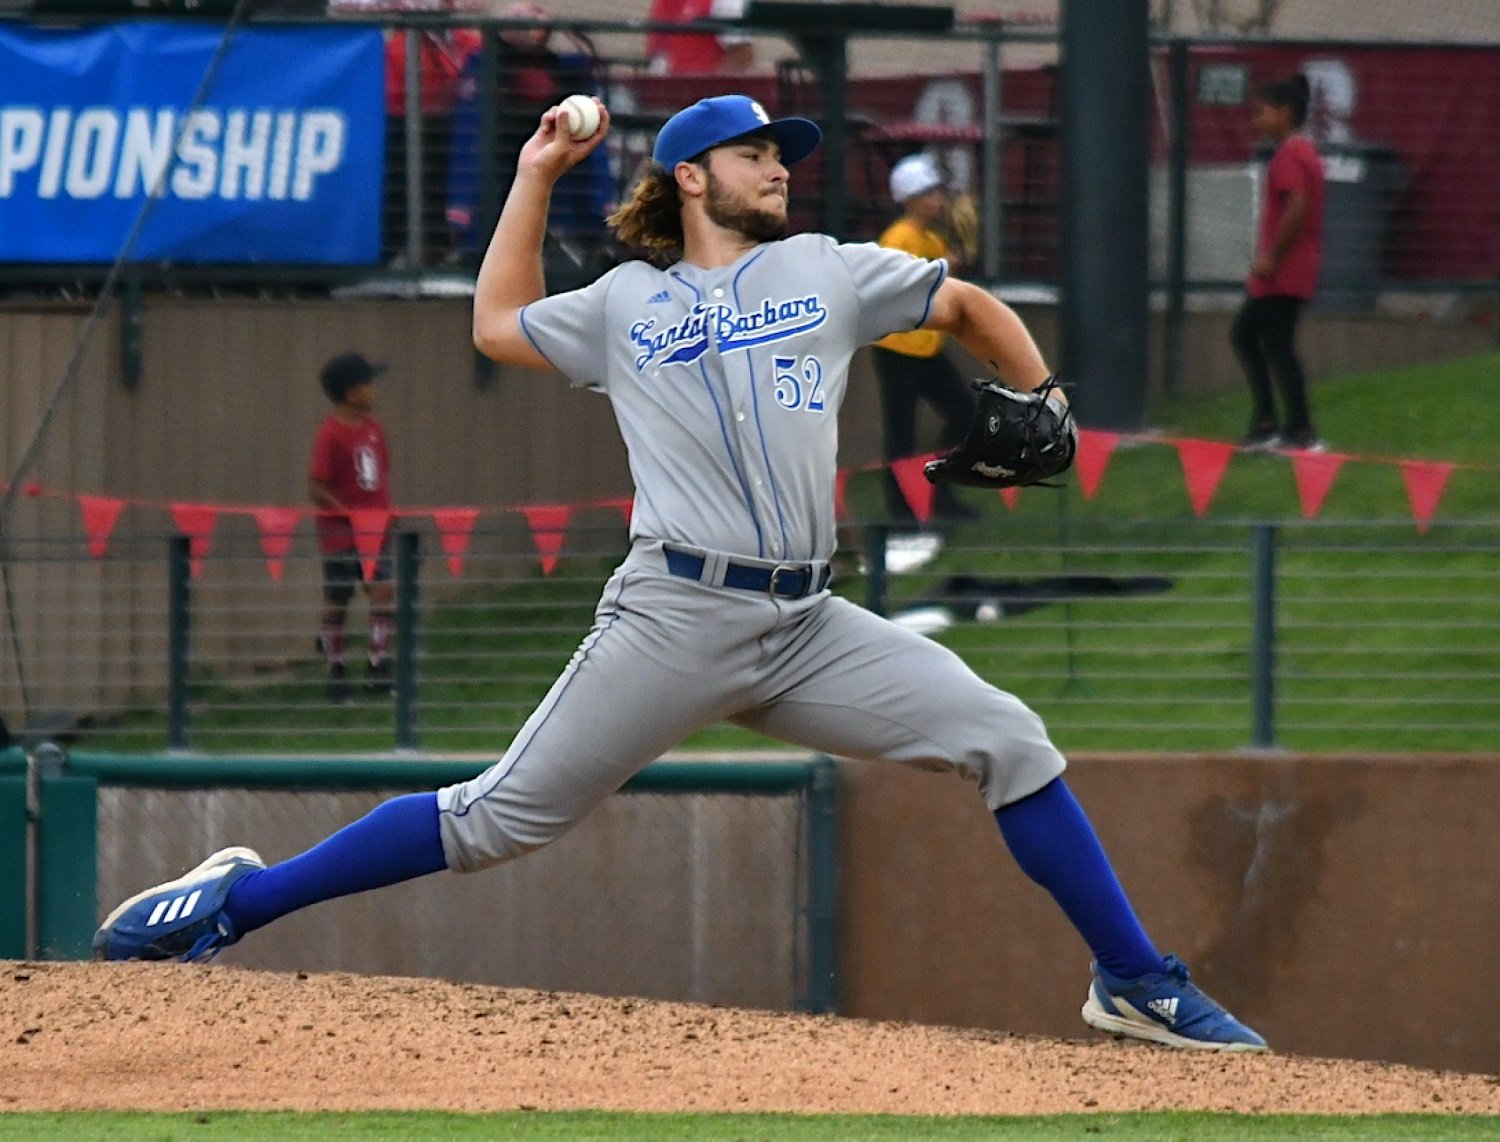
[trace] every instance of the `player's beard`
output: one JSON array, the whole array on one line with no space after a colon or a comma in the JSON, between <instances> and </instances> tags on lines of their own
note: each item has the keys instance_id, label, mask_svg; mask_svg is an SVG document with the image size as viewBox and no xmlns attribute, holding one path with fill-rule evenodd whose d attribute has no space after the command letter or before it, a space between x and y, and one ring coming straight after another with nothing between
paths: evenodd
<instances>
[{"instance_id":1,"label":"player's beard","mask_svg":"<svg viewBox=\"0 0 1500 1142\"><path fill-rule=\"evenodd\" d=\"M707 193L704 203L704 211L709 220L722 228L738 233L757 242L774 241L784 236L789 225L785 215L735 201L724 189L709 169L707 174Z\"/></svg>"}]
</instances>

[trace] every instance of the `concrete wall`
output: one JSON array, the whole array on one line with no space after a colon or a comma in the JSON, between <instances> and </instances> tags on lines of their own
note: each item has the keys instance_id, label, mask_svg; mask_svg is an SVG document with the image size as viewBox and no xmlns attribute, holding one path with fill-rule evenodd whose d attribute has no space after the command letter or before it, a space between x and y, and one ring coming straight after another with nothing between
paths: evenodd
<instances>
[{"instance_id":1,"label":"concrete wall","mask_svg":"<svg viewBox=\"0 0 1500 1142\"><path fill-rule=\"evenodd\" d=\"M1188 961L1198 982L1287 1054L1384 1060L1479 1072L1500 1070L1500 1025L1485 995L1500 953L1500 835L1492 825L1500 794L1500 756L1089 756L1076 758L1068 774L1154 941ZM794 1004L803 978L805 856L795 798L624 794L610 799L558 844L503 868L465 877L440 876L315 906L246 939L225 961L280 970L344 970L784 1009ZM986 1028L1069 1038L1092 1036L1078 1016L1089 978L1087 950L1047 895L1017 870L974 789L961 779L868 763L840 765L839 1010L847 1016ZM285 859L372 807L379 795L102 790L99 804L98 912L225 844L253 844L269 860Z\"/></svg>"},{"instance_id":2,"label":"concrete wall","mask_svg":"<svg viewBox=\"0 0 1500 1142\"><path fill-rule=\"evenodd\" d=\"M221 962L269 970L341 971L440 978L499 985L681 1000L789 1010L805 992L807 965L799 938L806 877L799 797L732 794L676 796L628 793L611 798L561 841L523 860L470 876L442 875L330 902L298 912L229 950ZM140 887L198 863L206 853L229 844L251 844L269 861L287 859L370 810L389 794L105 789L99 799L98 891L100 915Z\"/></svg>"},{"instance_id":3,"label":"concrete wall","mask_svg":"<svg viewBox=\"0 0 1500 1142\"><path fill-rule=\"evenodd\" d=\"M1481 997L1500 957L1500 838L1492 824L1500 792L1500 757L1139 756L1076 758L1068 775L1153 940L1189 963L1197 982L1286 1053L1373 1059L1475 1071L1500 1070L1500 1021ZM963 780L875 766L843 766L842 1010L848 1015L983 1027L1071 1037L1088 1034L1078 1015L1089 980L1087 951L1046 894L1015 869L993 820Z\"/></svg>"}]
</instances>

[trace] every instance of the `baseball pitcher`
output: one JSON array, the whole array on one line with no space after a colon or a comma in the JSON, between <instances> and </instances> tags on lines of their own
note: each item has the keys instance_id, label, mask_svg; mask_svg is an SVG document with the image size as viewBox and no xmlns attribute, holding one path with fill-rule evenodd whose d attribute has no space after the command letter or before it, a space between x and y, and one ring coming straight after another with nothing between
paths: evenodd
<instances>
[{"instance_id":1,"label":"baseball pitcher","mask_svg":"<svg viewBox=\"0 0 1500 1142\"><path fill-rule=\"evenodd\" d=\"M790 170L820 144L820 129L806 118L772 118L750 97L725 94L676 113L657 134L651 166L611 222L622 241L653 256L619 266L583 289L546 297L540 255L553 185L608 135L608 114L594 135L574 139L551 108L528 143L477 280L472 331L477 348L499 362L551 371L610 400L627 448L636 491L629 553L604 587L593 627L554 686L496 764L468 783L391 800L300 856L267 868L251 848L225 849L179 879L149 889L114 909L94 939L102 959L204 959L296 907L446 869L467 873L519 857L556 839L642 768L700 728L724 719L820 753L960 771L975 782L1021 869L1051 893L1093 954L1084 1020L1104 1031L1197 1050L1265 1050L1265 1041L1190 982L1185 965L1158 951L1140 925L1091 827L1061 776L1066 765L1036 714L1017 698L983 681L954 653L829 593L838 417L854 351L891 333L924 328L948 333L993 369L966 441L928 469L930 479L991 486L1040 481L1071 463L1077 436L1064 397L1022 321L986 291L948 277L946 263L814 234L787 236Z\"/></svg>"}]
</instances>

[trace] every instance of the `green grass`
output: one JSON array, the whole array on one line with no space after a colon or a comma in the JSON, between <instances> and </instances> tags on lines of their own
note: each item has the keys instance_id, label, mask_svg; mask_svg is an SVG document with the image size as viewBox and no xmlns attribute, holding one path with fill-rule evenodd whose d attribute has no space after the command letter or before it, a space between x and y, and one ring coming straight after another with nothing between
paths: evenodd
<instances>
[{"instance_id":1,"label":"green grass","mask_svg":"<svg viewBox=\"0 0 1500 1142\"><path fill-rule=\"evenodd\" d=\"M1493 428L1500 391L1500 353L1445 364L1345 377L1315 386L1316 419L1336 450L1356 456L1341 469L1315 525L1303 526L1290 462L1282 456L1235 455L1204 519L1191 512L1175 448L1153 441L1117 450L1094 500L1076 490L1027 489L1014 513L986 493L967 492L986 517L953 533L945 554L922 574L893 579L887 611L918 602L950 573L1014 577L1085 573L1170 575L1174 589L1162 595L1069 601L995 624L962 623L939 636L988 679L1021 695L1043 715L1063 749L1234 749L1251 743L1248 525L1259 520L1279 524L1277 743L1294 749L1500 749L1500 638L1500 469ZM433 750L499 751L536 704L586 631L610 560L569 558L563 575L499 587L430 588L423 640L421 746ZM203 680L193 686L193 744L208 752L388 750L396 732L388 701L331 710L322 699L318 665L310 660L286 677L252 690ZM1163 434L1233 440L1244 427L1245 396L1239 392L1160 405L1152 422ZM1426 535L1412 523L1399 469L1394 456L1459 462ZM146 709L89 739L92 749L159 750L166 744L165 719ZM687 750L764 748L771 742L719 725L683 743ZM873 518L881 502L878 472L853 476L848 495L855 515ZM1081 543L1173 549L1152 554L1080 552ZM839 582L839 592L864 602L868 584L856 574Z\"/></svg>"},{"instance_id":2,"label":"green grass","mask_svg":"<svg viewBox=\"0 0 1500 1142\"><path fill-rule=\"evenodd\" d=\"M629 1139L717 1139L753 1142L931 1138L961 1140L1004 1139L1008 1142L1061 1139L1171 1140L1175 1142L1231 1142L1242 1139L1474 1139L1500 1136L1500 1118L1391 1115L1340 1118L1309 1116L1242 1116L1200 1113L1171 1113L1029 1117L950 1117L646 1114L596 1112L520 1113L476 1115L437 1113L298 1114L213 1112L201 1114L44 1114L0 1115L0 1139L42 1138L64 1142L108 1139L123 1142L181 1142L224 1138L247 1142L332 1138L424 1140L433 1139L566 1139L577 1142Z\"/></svg>"}]
</instances>

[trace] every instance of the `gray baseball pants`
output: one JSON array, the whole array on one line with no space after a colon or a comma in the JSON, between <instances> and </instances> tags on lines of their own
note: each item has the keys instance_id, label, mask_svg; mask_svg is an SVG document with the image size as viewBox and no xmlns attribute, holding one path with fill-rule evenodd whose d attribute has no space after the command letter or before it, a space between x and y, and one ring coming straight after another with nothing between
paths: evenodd
<instances>
[{"instance_id":1,"label":"gray baseball pants","mask_svg":"<svg viewBox=\"0 0 1500 1142\"><path fill-rule=\"evenodd\" d=\"M1017 698L983 681L953 652L825 591L796 601L744 589L711 586L667 574L659 543L639 542L602 591L593 628L499 762L470 781L439 790L442 843L451 870L474 871L521 856L558 838L636 773L699 729L723 720L830 756L895 762L932 770L956 770L974 779L992 811L1035 792L1063 772L1065 763L1036 714Z\"/></svg>"}]
</instances>

